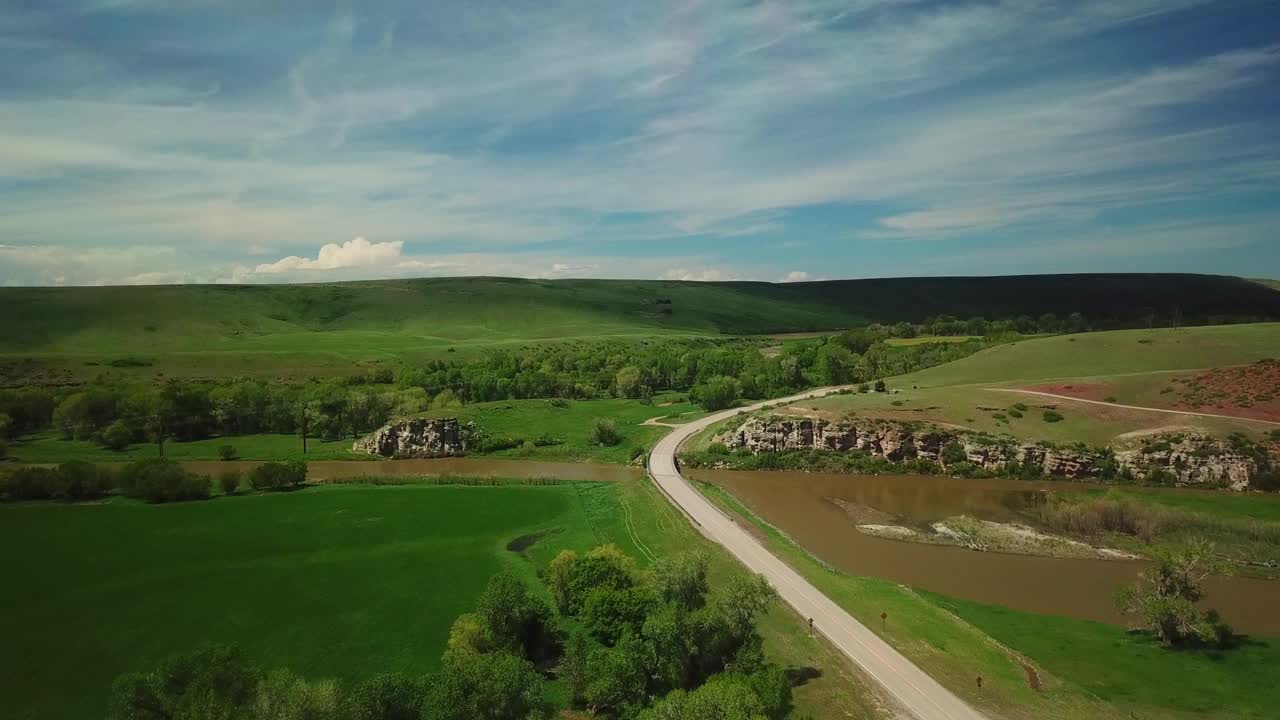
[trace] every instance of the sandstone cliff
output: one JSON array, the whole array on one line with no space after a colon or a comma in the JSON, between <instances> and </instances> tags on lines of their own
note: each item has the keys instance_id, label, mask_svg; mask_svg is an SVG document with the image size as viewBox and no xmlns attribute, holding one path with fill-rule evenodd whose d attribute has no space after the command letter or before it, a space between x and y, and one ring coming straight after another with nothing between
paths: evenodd
<instances>
[{"instance_id":1,"label":"sandstone cliff","mask_svg":"<svg viewBox=\"0 0 1280 720\"><path fill-rule=\"evenodd\" d=\"M1234 449L1229 442L1195 433L1181 433L1157 436L1135 447L1109 450L1021 443L1013 439L922 424L868 419L842 421L763 415L757 415L715 437L729 449L745 449L754 454L792 450L818 449L839 452L856 451L893 461L926 460L947 467L964 462L986 470L1000 470L1012 463L1037 468L1042 475L1071 478L1098 478L1106 474L1131 475L1135 480L1160 479L1182 485L1213 485L1244 491L1260 468L1256 459Z\"/></svg>"},{"instance_id":2,"label":"sandstone cliff","mask_svg":"<svg viewBox=\"0 0 1280 720\"><path fill-rule=\"evenodd\" d=\"M414 418L394 421L356 442L353 446L353 452L364 452L393 458L431 458L457 456L465 454L467 442L474 431L473 423L460 424L456 418Z\"/></svg>"}]
</instances>

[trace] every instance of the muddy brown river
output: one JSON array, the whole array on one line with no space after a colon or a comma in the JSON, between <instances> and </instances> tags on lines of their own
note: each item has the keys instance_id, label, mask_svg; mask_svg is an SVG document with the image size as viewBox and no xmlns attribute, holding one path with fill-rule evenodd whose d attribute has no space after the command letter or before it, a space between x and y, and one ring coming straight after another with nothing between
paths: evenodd
<instances>
[{"instance_id":1,"label":"muddy brown river","mask_svg":"<svg viewBox=\"0 0 1280 720\"><path fill-rule=\"evenodd\" d=\"M853 574L878 577L952 596L1024 610L1115 623L1123 622L1112 603L1115 589L1132 581L1145 564L1137 561L1068 559L974 551L962 548L876 538L858 531L846 511L827 498L869 506L919 524L961 514L998 521L1015 520L1018 512L1043 501L1047 489L1063 489L1061 484L992 479L980 480L925 476L871 476L810 473L689 470L686 475L728 489L753 511L827 563ZM1213 577L1205 582L1206 605L1215 608L1239 631L1280 637L1280 581L1234 577ZM1196 492L1155 489L1151 492Z\"/></svg>"}]
</instances>

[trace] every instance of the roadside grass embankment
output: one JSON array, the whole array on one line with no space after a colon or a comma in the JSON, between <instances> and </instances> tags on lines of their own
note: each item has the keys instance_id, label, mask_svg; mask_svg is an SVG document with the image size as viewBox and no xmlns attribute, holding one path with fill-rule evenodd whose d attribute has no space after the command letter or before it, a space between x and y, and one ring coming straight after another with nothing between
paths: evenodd
<instances>
[{"instance_id":1,"label":"roadside grass embankment","mask_svg":"<svg viewBox=\"0 0 1280 720\"><path fill-rule=\"evenodd\" d=\"M872 578L854 577L835 570L815 558L774 527L759 519L727 491L702 482L694 485L726 512L751 525L769 548L840 605L962 698L1000 718L1171 718L1204 717L1263 720L1280 700L1280 688L1269 680L1265 669L1280 662L1280 643L1267 638L1247 639L1242 646L1218 654L1166 651L1146 635L1129 633L1117 626L1017 611L943 597ZM978 675L985 679L980 690L974 681Z\"/></svg>"}]
</instances>

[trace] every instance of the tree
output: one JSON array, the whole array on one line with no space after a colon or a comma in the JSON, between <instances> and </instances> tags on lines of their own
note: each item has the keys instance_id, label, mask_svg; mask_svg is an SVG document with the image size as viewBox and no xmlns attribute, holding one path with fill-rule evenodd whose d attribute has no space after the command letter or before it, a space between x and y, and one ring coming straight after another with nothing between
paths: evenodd
<instances>
[{"instance_id":1,"label":"tree","mask_svg":"<svg viewBox=\"0 0 1280 720\"><path fill-rule=\"evenodd\" d=\"M218 480L221 491L226 495L233 495L238 491L241 484L242 478L241 473L237 470L228 470L221 473Z\"/></svg>"},{"instance_id":2,"label":"tree","mask_svg":"<svg viewBox=\"0 0 1280 720\"><path fill-rule=\"evenodd\" d=\"M116 451L120 451L126 449L133 439L133 432L125 422L121 420L116 420L105 428L101 434L101 440L103 445L109 449Z\"/></svg>"},{"instance_id":3,"label":"tree","mask_svg":"<svg viewBox=\"0 0 1280 720\"><path fill-rule=\"evenodd\" d=\"M552 596L558 610L565 614L572 614L572 606L571 599L573 591L573 577L578 561L578 554L571 550L562 550L549 564L544 581Z\"/></svg>"},{"instance_id":4,"label":"tree","mask_svg":"<svg viewBox=\"0 0 1280 720\"><path fill-rule=\"evenodd\" d=\"M1154 567L1141 573L1133 585L1120 590L1116 597L1117 608L1124 614L1135 617L1139 626L1156 634L1164 645L1171 647L1182 646L1190 642L1221 642L1230 636L1230 630L1219 622L1216 611L1200 611L1196 605L1203 597L1201 584L1207 576L1220 570L1212 544L1198 539L1179 551L1156 550L1153 554L1156 563Z\"/></svg>"},{"instance_id":5,"label":"tree","mask_svg":"<svg viewBox=\"0 0 1280 720\"><path fill-rule=\"evenodd\" d=\"M219 446L218 453L220 460L225 461L232 461L238 459L238 453L235 447L228 444Z\"/></svg>"},{"instance_id":6,"label":"tree","mask_svg":"<svg viewBox=\"0 0 1280 720\"><path fill-rule=\"evenodd\" d=\"M492 647L505 649L527 658L540 659L547 653L554 641L551 626L551 611L542 598L530 592L526 584L509 569L492 577L477 603L476 616L481 629Z\"/></svg>"},{"instance_id":7,"label":"tree","mask_svg":"<svg viewBox=\"0 0 1280 720\"><path fill-rule=\"evenodd\" d=\"M260 683L253 703L251 717L256 720L342 720L343 705L337 684L331 680L308 681L287 670L278 670L267 674Z\"/></svg>"},{"instance_id":8,"label":"tree","mask_svg":"<svg viewBox=\"0 0 1280 720\"><path fill-rule=\"evenodd\" d=\"M542 677L531 663L510 653L499 651L490 653L446 655L441 668L432 680L421 720L529 720L546 717Z\"/></svg>"},{"instance_id":9,"label":"tree","mask_svg":"<svg viewBox=\"0 0 1280 720\"><path fill-rule=\"evenodd\" d=\"M884 380L876 380L873 387L874 392L881 393L886 392L887 388L886 384Z\"/></svg>"},{"instance_id":10,"label":"tree","mask_svg":"<svg viewBox=\"0 0 1280 720\"><path fill-rule=\"evenodd\" d=\"M836 385L848 382L855 366L855 357L849 350L842 345L834 342L828 342L818 349L813 364L813 372L818 385Z\"/></svg>"},{"instance_id":11,"label":"tree","mask_svg":"<svg viewBox=\"0 0 1280 720\"><path fill-rule=\"evenodd\" d=\"M587 673L589 680L586 691L587 706L595 712L617 712L628 706L640 705L645 698L651 663L651 650L639 636L627 630L613 647L597 648L590 654Z\"/></svg>"},{"instance_id":12,"label":"tree","mask_svg":"<svg viewBox=\"0 0 1280 720\"><path fill-rule=\"evenodd\" d=\"M705 410L710 412L732 407L740 392L739 384L734 378L722 376L716 376L704 383L694 386L691 393L696 402Z\"/></svg>"},{"instance_id":13,"label":"tree","mask_svg":"<svg viewBox=\"0 0 1280 720\"><path fill-rule=\"evenodd\" d=\"M633 365L628 365L619 370L615 377L615 384L618 396L629 398L635 398L640 396L641 388L643 384L643 377L640 368Z\"/></svg>"},{"instance_id":14,"label":"tree","mask_svg":"<svg viewBox=\"0 0 1280 720\"><path fill-rule=\"evenodd\" d=\"M633 560L614 545L610 544L594 548L572 564L566 592L566 607L561 611L571 615L578 615L591 591L601 588L625 589L633 586L638 573Z\"/></svg>"},{"instance_id":15,"label":"tree","mask_svg":"<svg viewBox=\"0 0 1280 720\"><path fill-rule=\"evenodd\" d=\"M638 715L639 720L771 720L773 716L767 715L767 708L746 680L738 676L721 675L714 677L692 692L678 690L671 692L648 709Z\"/></svg>"},{"instance_id":16,"label":"tree","mask_svg":"<svg viewBox=\"0 0 1280 720\"><path fill-rule=\"evenodd\" d=\"M656 562L651 570L658 599L665 603L671 603L685 610L695 610L703 607L708 589L707 577L708 563L705 555L698 553L682 553L677 555L665 557Z\"/></svg>"},{"instance_id":17,"label":"tree","mask_svg":"<svg viewBox=\"0 0 1280 720\"><path fill-rule=\"evenodd\" d=\"M614 645L625 632L639 632L650 610L655 605L655 600L650 590L642 585L626 588L598 587L589 592L582 606L581 617L584 622L601 641L608 645Z\"/></svg>"},{"instance_id":18,"label":"tree","mask_svg":"<svg viewBox=\"0 0 1280 720\"><path fill-rule=\"evenodd\" d=\"M165 659L154 671L146 673L128 673L117 678L113 684L107 712L108 720L166 720L174 718L204 718L235 717L237 708L246 708L260 695L258 674L245 660L237 647L215 645ZM301 716L280 714L258 716L284 719Z\"/></svg>"},{"instance_id":19,"label":"tree","mask_svg":"<svg viewBox=\"0 0 1280 720\"><path fill-rule=\"evenodd\" d=\"M558 675L564 684L569 693L569 699L571 707L580 707L585 700L587 687L590 680L588 669L590 650L589 642L585 634L581 632L573 632L570 636L558 667Z\"/></svg>"},{"instance_id":20,"label":"tree","mask_svg":"<svg viewBox=\"0 0 1280 720\"><path fill-rule=\"evenodd\" d=\"M350 720L420 720L429 692L428 678L411 676L400 673L389 673L376 676L358 684L352 689L347 704L347 714Z\"/></svg>"}]
</instances>

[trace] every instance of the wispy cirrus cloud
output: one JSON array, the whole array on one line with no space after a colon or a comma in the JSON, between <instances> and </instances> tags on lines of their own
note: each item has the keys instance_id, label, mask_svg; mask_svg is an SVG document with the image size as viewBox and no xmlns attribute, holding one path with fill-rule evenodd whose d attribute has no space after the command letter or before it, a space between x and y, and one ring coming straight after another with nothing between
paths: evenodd
<instances>
[{"instance_id":1,"label":"wispy cirrus cloud","mask_svg":"<svg viewBox=\"0 0 1280 720\"><path fill-rule=\"evenodd\" d=\"M890 0L743 4L549 4L538 9L377 1L338 13L300 12L231 0L173 6L166 3L67 3L0 12L0 61L14 70L0 85L0 241L65 248L180 247L171 272L227 276L238 268L277 279L412 270L397 264L441 257L492 258L492 270L520 268L518 256L539 253L539 273L605 274L639 266L661 275L776 277L801 242L816 274L884 274L932 257L966 257L998 234L1001 243L1049 235L1078 243L1123 216L1150 224L1194 219L1208 200L1236 209L1239 223L1278 217L1258 199L1280 188L1280 108L1264 94L1280 77L1280 51L1256 25L1265 14L1255 8L1152 0L901 2ZM362 236L399 253L376 264L328 266L315 248ZM1207 18L1234 31L1188 44L1170 39ZM36 282L45 277L11 264L0 270L0 282ZM1153 269L1176 268L1188 255L1156 247ZM470 261L419 268L422 272L489 272ZM1026 255L1021 270L1054 270L1043 256ZM276 262L249 261L265 247L275 251ZM908 250L883 239L919 239Z\"/></svg>"}]
</instances>

